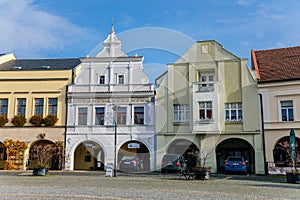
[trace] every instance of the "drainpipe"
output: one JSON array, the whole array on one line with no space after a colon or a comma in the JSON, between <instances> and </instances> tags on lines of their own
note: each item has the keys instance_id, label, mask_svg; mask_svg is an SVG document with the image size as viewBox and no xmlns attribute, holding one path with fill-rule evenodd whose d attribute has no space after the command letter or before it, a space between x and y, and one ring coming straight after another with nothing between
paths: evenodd
<instances>
[{"instance_id":1,"label":"drainpipe","mask_svg":"<svg viewBox=\"0 0 300 200\"><path fill-rule=\"evenodd\" d=\"M265 139L264 124L264 118L263 107L263 103L262 94L259 93L258 96L259 94L260 102L260 106L261 122L262 135L263 149L263 155L264 165L264 169L265 175L268 175L268 166L266 160L266 156L265 143Z\"/></svg>"}]
</instances>

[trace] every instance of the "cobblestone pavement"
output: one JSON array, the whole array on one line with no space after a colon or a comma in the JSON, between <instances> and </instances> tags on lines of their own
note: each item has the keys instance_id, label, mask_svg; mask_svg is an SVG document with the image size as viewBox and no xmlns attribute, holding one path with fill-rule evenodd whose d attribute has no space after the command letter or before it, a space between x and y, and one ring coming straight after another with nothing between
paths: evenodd
<instances>
[{"instance_id":1,"label":"cobblestone pavement","mask_svg":"<svg viewBox=\"0 0 300 200\"><path fill-rule=\"evenodd\" d=\"M212 175L212 179L204 181L198 180L186 180L178 175L172 174L163 175L158 173L144 174L126 174L118 173L116 177L105 177L104 172L50 172L50 175L43 177L32 176L32 171L0 171L0 199L163 199L167 200L172 199L259 199L300 199L300 184L289 184L285 183L285 177L255 176L233 175Z\"/></svg>"}]
</instances>

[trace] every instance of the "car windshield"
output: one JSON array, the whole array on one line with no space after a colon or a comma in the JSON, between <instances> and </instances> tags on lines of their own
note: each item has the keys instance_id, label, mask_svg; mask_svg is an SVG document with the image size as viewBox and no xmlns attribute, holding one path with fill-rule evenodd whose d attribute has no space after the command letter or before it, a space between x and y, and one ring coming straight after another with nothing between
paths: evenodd
<instances>
[{"instance_id":1,"label":"car windshield","mask_svg":"<svg viewBox=\"0 0 300 200\"><path fill-rule=\"evenodd\" d=\"M229 160L227 161L242 161L244 159L240 157L232 157L227 159Z\"/></svg>"},{"instance_id":2,"label":"car windshield","mask_svg":"<svg viewBox=\"0 0 300 200\"><path fill-rule=\"evenodd\" d=\"M121 159L124 160L133 160L137 157L133 156L125 156Z\"/></svg>"},{"instance_id":3,"label":"car windshield","mask_svg":"<svg viewBox=\"0 0 300 200\"><path fill-rule=\"evenodd\" d=\"M179 158L179 156L177 155L165 155L163 159L163 160L168 161L173 161Z\"/></svg>"}]
</instances>

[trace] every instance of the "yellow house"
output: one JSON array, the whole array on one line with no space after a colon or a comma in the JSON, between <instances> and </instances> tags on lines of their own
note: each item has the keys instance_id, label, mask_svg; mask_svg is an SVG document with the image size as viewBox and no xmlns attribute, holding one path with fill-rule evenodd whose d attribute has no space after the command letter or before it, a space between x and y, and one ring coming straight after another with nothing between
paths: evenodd
<instances>
[{"instance_id":1,"label":"yellow house","mask_svg":"<svg viewBox=\"0 0 300 200\"><path fill-rule=\"evenodd\" d=\"M296 144L297 166L300 167L300 112L298 112L300 107L300 46L294 47L264 50L252 50L252 67L257 71L257 83L259 92L261 96L261 103L263 110L264 132L266 155L266 161L268 164L268 170L270 174L284 174L292 164L291 156L289 152L290 140L290 133L291 129L294 129L296 140Z\"/></svg>"},{"instance_id":2,"label":"yellow house","mask_svg":"<svg viewBox=\"0 0 300 200\"><path fill-rule=\"evenodd\" d=\"M18 166L15 168L23 169L32 167L35 159L31 150L33 146L41 143L58 144L63 147L64 142L66 115L66 89L68 84L72 83L74 77L80 65L80 59L16 59L13 54L2 54L0 57L0 116L6 116L9 121L0 128L0 169L3 169L6 161L12 160L13 164ZM22 161L16 161L16 155L12 156L7 154L5 143L8 139L25 142L29 145L18 160ZM39 115L43 118L50 114L57 116L58 120L54 127L47 127L43 125L40 127L35 127L30 121L31 117L35 115ZM23 116L27 119L25 125L17 128L12 122L13 116ZM52 160L52 168L61 168L61 163L54 165Z\"/></svg>"},{"instance_id":3,"label":"yellow house","mask_svg":"<svg viewBox=\"0 0 300 200\"><path fill-rule=\"evenodd\" d=\"M203 158L206 158L205 167L211 167L213 172L223 172L225 163L228 156L242 156L248 161L248 173L264 174L264 170L262 138L260 128L259 98L256 86L256 82L246 64L246 59L239 58L225 49L217 42L213 40L207 41L200 41L193 44L186 53L174 63L168 65L168 71L156 80L157 87L156 94L156 121L157 143L157 170L161 168L162 158L164 154L179 154L184 156L188 160L194 156L198 156L198 160L194 164L198 165L203 164Z\"/></svg>"}]
</instances>

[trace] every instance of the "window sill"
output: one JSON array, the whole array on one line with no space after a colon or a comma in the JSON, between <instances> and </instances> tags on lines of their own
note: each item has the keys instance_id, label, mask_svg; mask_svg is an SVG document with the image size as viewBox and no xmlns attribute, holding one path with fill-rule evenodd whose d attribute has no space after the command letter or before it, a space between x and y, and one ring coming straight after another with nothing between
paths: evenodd
<instances>
[{"instance_id":1,"label":"window sill","mask_svg":"<svg viewBox=\"0 0 300 200\"><path fill-rule=\"evenodd\" d=\"M215 122L212 120L198 120L200 121L196 121L196 123L201 124L210 124Z\"/></svg>"},{"instance_id":2,"label":"window sill","mask_svg":"<svg viewBox=\"0 0 300 200\"><path fill-rule=\"evenodd\" d=\"M177 126L176 125L178 126L179 125L189 125L191 123L189 122L173 122L173 125Z\"/></svg>"},{"instance_id":3,"label":"window sill","mask_svg":"<svg viewBox=\"0 0 300 200\"><path fill-rule=\"evenodd\" d=\"M243 121L226 121L225 124L243 124Z\"/></svg>"}]
</instances>

